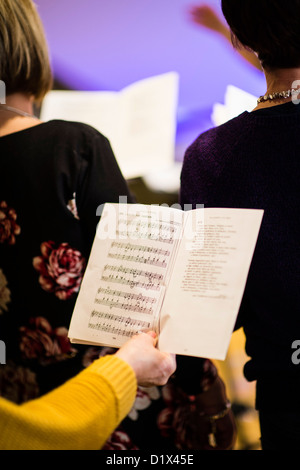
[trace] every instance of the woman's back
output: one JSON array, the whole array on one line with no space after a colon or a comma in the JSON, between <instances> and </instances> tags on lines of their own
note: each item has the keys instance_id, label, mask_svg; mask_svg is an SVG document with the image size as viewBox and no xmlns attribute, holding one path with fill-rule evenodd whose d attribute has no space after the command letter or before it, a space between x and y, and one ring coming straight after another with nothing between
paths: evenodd
<instances>
[{"instance_id":1,"label":"woman's back","mask_svg":"<svg viewBox=\"0 0 300 470\"><path fill-rule=\"evenodd\" d=\"M44 392L63 382L90 362L79 353L86 353L86 348L72 347L67 338L67 329L93 239L98 218L96 214L97 207L106 202L118 202L121 195L131 198L107 139L94 129L83 124L60 121L51 121L0 137L0 173L3 177L0 187L0 319L1 339L6 342L7 360L12 369L2 367L0 383L1 394L12 400L20 402ZM11 384L11 374L16 375L13 394Z\"/></svg>"},{"instance_id":2,"label":"woman's back","mask_svg":"<svg viewBox=\"0 0 300 470\"><path fill-rule=\"evenodd\" d=\"M300 143L299 139L300 123L300 108L291 102L286 104L249 113L245 113L233 120L200 136L188 150L183 165L181 200L182 204L203 204L207 206L256 208L264 209L264 217L247 284L238 322L244 326L247 339L247 353L253 359L246 365L245 372L248 379L253 380L262 377L275 381L277 385L294 372L291 359L292 351L291 347L299 329L299 312L300 304L299 281L299 247L300 223L298 215L300 200L299 186L300 170ZM269 402L271 396L265 396ZM258 400L264 399L258 395Z\"/></svg>"}]
</instances>

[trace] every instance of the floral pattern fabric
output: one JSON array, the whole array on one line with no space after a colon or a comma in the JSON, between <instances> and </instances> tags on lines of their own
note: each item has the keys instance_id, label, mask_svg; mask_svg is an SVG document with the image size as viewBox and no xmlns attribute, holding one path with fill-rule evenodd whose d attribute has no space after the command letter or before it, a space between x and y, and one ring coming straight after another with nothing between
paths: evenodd
<instances>
[{"instance_id":1,"label":"floral pattern fabric","mask_svg":"<svg viewBox=\"0 0 300 470\"><path fill-rule=\"evenodd\" d=\"M6 242L10 245L15 244L16 236L20 234L20 226L16 223L17 215L15 210L7 205L6 201L1 201L0 204L0 243L4 243Z\"/></svg>"},{"instance_id":2,"label":"floral pattern fabric","mask_svg":"<svg viewBox=\"0 0 300 470\"><path fill-rule=\"evenodd\" d=\"M63 326L53 327L47 318L39 316L29 318L27 322L19 327L18 333L19 363L16 364L10 361L8 365L0 371L0 394L8 399L21 403L27 400L40 396L38 375L36 371L41 367L45 368L73 358L78 354L78 350L69 341L67 328ZM79 250L75 250L67 243L56 243L52 241L42 242L40 249L41 255L33 258L32 267L39 273L38 282L42 290L51 294L61 301L65 301L76 295L79 289L82 279L86 262ZM154 402L160 402L160 406L156 410L157 416L145 435L145 443L149 438L148 433L154 431L163 440L172 438L175 442L176 429L172 429L172 421L174 410L168 386L162 387L138 388L135 402L127 418L117 430L112 434L102 450L137 450L144 448L144 444L137 446L131 436L141 435L139 422L143 422L143 412L151 408ZM11 299L7 279L0 268L0 313L7 312ZM98 357L114 353L114 348L87 348L82 358L82 367L87 367L92 361ZM20 233L20 227L15 224L8 223L1 240L8 240L10 245L16 244L15 235ZM15 211L4 203L0 203L0 207L5 208L12 220L16 220ZM128 431L127 424L131 423ZM132 427L135 422L136 426Z\"/></svg>"},{"instance_id":3,"label":"floral pattern fabric","mask_svg":"<svg viewBox=\"0 0 300 470\"><path fill-rule=\"evenodd\" d=\"M5 313L3 312L8 311L8 303L9 305L11 299L10 294L11 296L10 291L8 285L7 280L2 270L0 268L0 314Z\"/></svg>"},{"instance_id":4,"label":"floral pattern fabric","mask_svg":"<svg viewBox=\"0 0 300 470\"><path fill-rule=\"evenodd\" d=\"M63 326L53 327L47 318L40 316L30 317L26 323L21 325L18 330L19 344L19 365L10 361L8 366L0 371L0 389L1 395L14 401L21 402L38 397L40 393L36 370L65 361L67 362L78 354L78 350L69 341L67 328ZM84 258L78 250L74 250L68 243L57 243L51 241L41 243L41 255L33 258L33 267L39 274L38 282L42 290L53 295L61 301L66 301L78 292L86 263ZM152 408L153 403L160 402L160 406L156 409L157 416L145 435L145 443L148 439L148 433L154 431L163 440L171 437L175 440L176 431L172 427L172 420L174 411L168 386L162 387L138 388L135 402L127 418L117 430L112 434L102 450L138 450L145 445L137 446L131 436L141 435L139 422L143 422L143 412ZM113 353L115 349L107 348L87 348L82 357L82 366L87 367L92 361L98 357ZM6 278L0 269L0 313L9 310L7 306L11 300ZM11 214L15 213L13 209L9 209ZM131 423L128 431L126 426ZM133 423L137 424L132 428Z\"/></svg>"},{"instance_id":5,"label":"floral pattern fabric","mask_svg":"<svg viewBox=\"0 0 300 470\"><path fill-rule=\"evenodd\" d=\"M107 139L89 126L61 121L52 121L0 139L0 172L2 176L0 191L0 339L6 343L7 364L0 367L0 395L17 403L22 403L46 393L75 375L97 357L112 353L111 348L98 348L71 344L67 335L70 321L99 219L96 214L97 207L107 202L119 202L119 196L126 196L129 203L134 201L121 174ZM139 389L134 406L125 420L108 441L104 449L149 449L149 442L157 449L175 448L174 442L164 438L164 427L158 417L166 407L162 389L154 387L150 389Z\"/></svg>"},{"instance_id":6,"label":"floral pattern fabric","mask_svg":"<svg viewBox=\"0 0 300 470\"><path fill-rule=\"evenodd\" d=\"M42 243L41 248L41 256L38 256L33 259L33 267L40 273L39 282L41 286L45 291L52 292L61 300L65 300L71 297L73 294L78 292L81 283L86 262L81 253L77 250L75 250L66 243L62 243L58 246L52 241Z\"/></svg>"},{"instance_id":7,"label":"floral pattern fabric","mask_svg":"<svg viewBox=\"0 0 300 470\"><path fill-rule=\"evenodd\" d=\"M68 337L68 330L64 327L53 329L47 320L43 317L31 318L28 326L22 326L20 329L20 351L23 357L27 360L38 360L40 364L44 364L45 365L51 362L55 362L66 359L76 353L76 349L71 347Z\"/></svg>"}]
</instances>

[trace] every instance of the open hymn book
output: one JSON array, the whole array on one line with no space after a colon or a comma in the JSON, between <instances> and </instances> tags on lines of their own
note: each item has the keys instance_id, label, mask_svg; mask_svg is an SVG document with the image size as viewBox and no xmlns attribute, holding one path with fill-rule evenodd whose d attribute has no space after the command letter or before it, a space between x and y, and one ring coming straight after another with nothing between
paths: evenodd
<instances>
[{"instance_id":1,"label":"open hymn book","mask_svg":"<svg viewBox=\"0 0 300 470\"><path fill-rule=\"evenodd\" d=\"M224 360L226 355L243 294L263 215L263 210L202 208L186 211L161 206L133 204L105 204L98 227L86 270L70 324L69 337L72 342L95 345L104 345L118 348L137 332L155 330L158 334L158 348L166 352Z\"/></svg>"},{"instance_id":2,"label":"open hymn book","mask_svg":"<svg viewBox=\"0 0 300 470\"><path fill-rule=\"evenodd\" d=\"M146 175L154 169L164 171L174 164L177 118L177 107L179 88L179 76L175 71L147 78L134 83L119 91L62 91L54 90L49 92L43 101L40 118L44 121L55 119L83 122L95 128L108 138L123 174L126 179L134 178Z\"/></svg>"}]
</instances>

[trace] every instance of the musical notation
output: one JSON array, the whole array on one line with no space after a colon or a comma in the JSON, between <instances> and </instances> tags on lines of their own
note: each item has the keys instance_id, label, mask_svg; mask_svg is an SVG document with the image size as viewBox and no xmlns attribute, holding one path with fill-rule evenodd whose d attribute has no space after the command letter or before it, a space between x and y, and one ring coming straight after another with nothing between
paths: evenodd
<instances>
[{"instance_id":1,"label":"musical notation","mask_svg":"<svg viewBox=\"0 0 300 470\"><path fill-rule=\"evenodd\" d=\"M110 258L122 260L126 261L130 261L138 263L147 264L165 268L167 267L167 264L165 260L161 260L158 258L149 258L151 257L146 258L142 256L135 256L116 253L109 253L108 256Z\"/></svg>"},{"instance_id":2,"label":"musical notation","mask_svg":"<svg viewBox=\"0 0 300 470\"><path fill-rule=\"evenodd\" d=\"M110 321L114 321L122 324L126 327L130 327L137 326L140 328L149 328L151 327L151 323L146 321L143 321L139 319L133 319L130 317L126 317L119 315L114 314L105 312L101 312L94 310L91 313L91 318L101 318Z\"/></svg>"},{"instance_id":3,"label":"musical notation","mask_svg":"<svg viewBox=\"0 0 300 470\"><path fill-rule=\"evenodd\" d=\"M102 271L100 281L105 283L99 284L94 300L93 309L89 321L89 328L119 336L130 336L139 330L151 328L151 324L155 321L156 313L161 301L168 272L167 268L175 247L175 237L181 225L175 222L153 221L148 215L141 220L134 217L128 220L121 216L118 220L118 224L116 232L117 238L112 239L106 254L106 264ZM154 240L162 242L155 246ZM130 262L138 263L132 268Z\"/></svg>"},{"instance_id":4,"label":"musical notation","mask_svg":"<svg viewBox=\"0 0 300 470\"><path fill-rule=\"evenodd\" d=\"M111 246L111 247L115 248L123 249L126 253L128 250L133 251L141 251L145 253L153 253L157 255L168 256L170 256L170 251L155 247L144 246L131 244L132 243L113 242Z\"/></svg>"},{"instance_id":5,"label":"musical notation","mask_svg":"<svg viewBox=\"0 0 300 470\"><path fill-rule=\"evenodd\" d=\"M98 323L94 324L89 322L88 327L88 328L92 329L96 329L96 330L114 334L115 335L129 337L133 336L134 334L138 332L139 331L134 332L136 331L125 330L121 328L113 327L114 326Z\"/></svg>"},{"instance_id":6,"label":"musical notation","mask_svg":"<svg viewBox=\"0 0 300 470\"><path fill-rule=\"evenodd\" d=\"M176 234L178 234L182 226L182 221L170 220L166 221L157 219L158 215L157 213L153 214L144 214L142 219L135 216L131 217L125 217L121 214L118 220L118 226L116 232L117 237L120 239L140 239L156 241L169 244L173 244L175 239Z\"/></svg>"},{"instance_id":7,"label":"musical notation","mask_svg":"<svg viewBox=\"0 0 300 470\"><path fill-rule=\"evenodd\" d=\"M144 329L151 329L151 323L137 319L133 319L130 317L126 317L122 316L94 310L91 313L90 320L88 324L88 328L97 330L112 334L121 336L130 337L135 334ZM98 322L94 323L91 321L95 318L101 319L105 322Z\"/></svg>"},{"instance_id":8,"label":"musical notation","mask_svg":"<svg viewBox=\"0 0 300 470\"><path fill-rule=\"evenodd\" d=\"M146 233L138 231L131 231L127 229L122 230L118 229L117 228L116 233L116 234L120 239L124 238L135 239L145 239L157 241L162 243L173 244L174 242L174 237L172 236L168 233L165 235L149 233Z\"/></svg>"},{"instance_id":9,"label":"musical notation","mask_svg":"<svg viewBox=\"0 0 300 470\"><path fill-rule=\"evenodd\" d=\"M152 272L147 270L143 270L130 268L126 268L122 266L116 265L105 265L101 280L103 280L110 283L114 283L128 286L132 289L133 288L140 288L148 290L158 291L162 282L163 282L164 278L162 274ZM146 281L144 280L146 277Z\"/></svg>"},{"instance_id":10,"label":"musical notation","mask_svg":"<svg viewBox=\"0 0 300 470\"><path fill-rule=\"evenodd\" d=\"M149 282L153 280L162 281L163 281L164 276L162 274L156 273L149 271L140 270L132 268L126 268L121 265L122 266L109 265L105 265L104 270L105 271L111 271L125 274L129 274L133 276L134 279L138 276L144 277L148 278Z\"/></svg>"},{"instance_id":11,"label":"musical notation","mask_svg":"<svg viewBox=\"0 0 300 470\"><path fill-rule=\"evenodd\" d=\"M108 255L109 258L151 265L158 267L166 268L167 266L166 258L170 256L170 251L159 248L154 248L154 247L135 245L130 243L114 242L111 245Z\"/></svg>"},{"instance_id":12,"label":"musical notation","mask_svg":"<svg viewBox=\"0 0 300 470\"><path fill-rule=\"evenodd\" d=\"M142 288L142 289L158 291L160 289L160 285L158 284L151 283L151 282L147 283L139 281L135 281L127 279L124 277L119 277L114 275L111 275L107 276L102 276L102 278L101 279L107 282L120 284L124 285L128 285L131 288Z\"/></svg>"},{"instance_id":13,"label":"musical notation","mask_svg":"<svg viewBox=\"0 0 300 470\"><path fill-rule=\"evenodd\" d=\"M99 288L97 292L99 293L97 294L103 294L116 297L124 297L124 299L131 300L135 300L139 302L144 302L154 304L157 300L156 298L145 296L141 294L135 294L122 291L113 290L109 288Z\"/></svg>"},{"instance_id":14,"label":"musical notation","mask_svg":"<svg viewBox=\"0 0 300 470\"><path fill-rule=\"evenodd\" d=\"M119 303L119 301L110 300L106 299L97 299L97 297L94 301L95 303L107 306L111 309L114 308L118 308L124 310L129 310L135 312L151 315L153 314L153 309L152 307L148 308L140 305L139 303L135 304L129 304L125 302L121 303Z\"/></svg>"},{"instance_id":15,"label":"musical notation","mask_svg":"<svg viewBox=\"0 0 300 470\"><path fill-rule=\"evenodd\" d=\"M178 227L181 227L181 223L171 220L166 223L162 221L158 221L156 216L154 222L150 215L147 220L141 220L134 217L130 220L126 218L122 218L120 215L118 222L119 225L124 225L128 227L132 226L136 228L136 230L140 230L145 229L153 231L153 230L162 233L175 233Z\"/></svg>"}]
</instances>

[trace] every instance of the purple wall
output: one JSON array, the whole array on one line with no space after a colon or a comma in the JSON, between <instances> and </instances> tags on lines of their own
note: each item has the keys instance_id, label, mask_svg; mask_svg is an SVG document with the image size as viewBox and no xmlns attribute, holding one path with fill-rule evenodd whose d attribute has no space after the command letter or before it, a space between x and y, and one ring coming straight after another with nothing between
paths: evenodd
<instances>
[{"instance_id":1,"label":"purple wall","mask_svg":"<svg viewBox=\"0 0 300 470\"><path fill-rule=\"evenodd\" d=\"M118 90L139 79L173 70L180 74L180 90L178 120L178 143L180 148L186 146L199 132L211 126L210 118L211 108L214 102L223 102L224 94L227 85L232 84L256 95L261 95L265 90L265 83L261 74L241 59L229 44L213 33L196 26L189 20L188 9L194 1L184 0L36 0L39 12L42 18L48 39L53 68L56 77L75 89L84 90ZM219 0L208 0L207 2L219 10Z\"/></svg>"}]
</instances>

